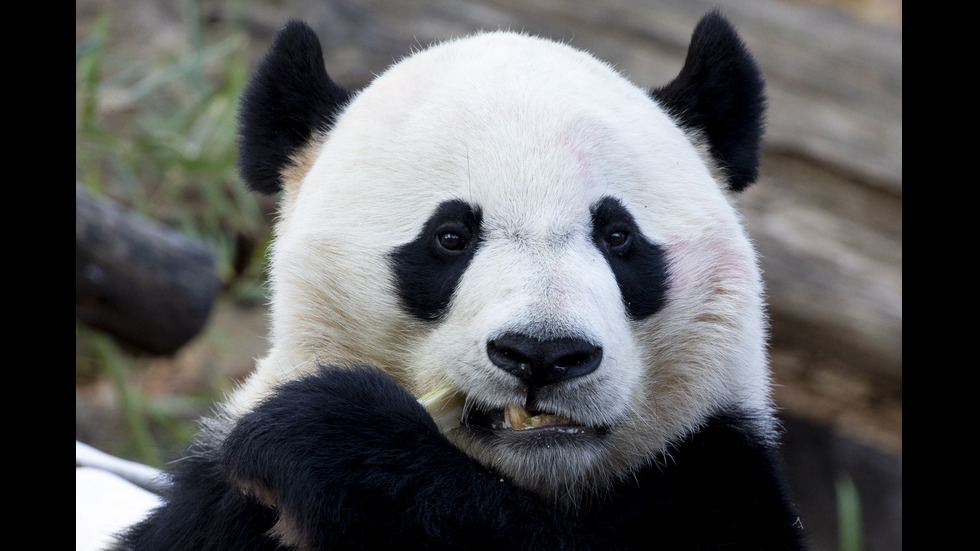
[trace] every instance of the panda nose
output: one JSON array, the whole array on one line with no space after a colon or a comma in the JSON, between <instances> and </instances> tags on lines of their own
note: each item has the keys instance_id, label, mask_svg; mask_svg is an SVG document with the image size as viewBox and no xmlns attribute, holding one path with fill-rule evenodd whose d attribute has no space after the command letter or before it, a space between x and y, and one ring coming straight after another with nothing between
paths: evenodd
<instances>
[{"instance_id":1,"label":"panda nose","mask_svg":"<svg viewBox=\"0 0 980 551\"><path fill-rule=\"evenodd\" d=\"M573 338L562 338L542 341L519 333L508 333L488 342L487 347L488 356L494 364L532 386L541 386L585 375L597 369L602 360L602 348L581 339Z\"/></svg>"}]
</instances>

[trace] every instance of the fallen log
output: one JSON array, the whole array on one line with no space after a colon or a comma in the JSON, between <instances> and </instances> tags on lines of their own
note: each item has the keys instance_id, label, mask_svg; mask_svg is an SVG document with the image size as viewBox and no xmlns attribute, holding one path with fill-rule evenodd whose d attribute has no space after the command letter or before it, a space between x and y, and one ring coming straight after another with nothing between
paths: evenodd
<instances>
[{"instance_id":1,"label":"fallen log","mask_svg":"<svg viewBox=\"0 0 980 551\"><path fill-rule=\"evenodd\" d=\"M160 223L143 218L115 203L91 196L76 182L76 318L84 323L107 333L128 347L154 355L172 354L199 333L205 324L221 286L212 252L206 245Z\"/></svg>"}]
</instances>

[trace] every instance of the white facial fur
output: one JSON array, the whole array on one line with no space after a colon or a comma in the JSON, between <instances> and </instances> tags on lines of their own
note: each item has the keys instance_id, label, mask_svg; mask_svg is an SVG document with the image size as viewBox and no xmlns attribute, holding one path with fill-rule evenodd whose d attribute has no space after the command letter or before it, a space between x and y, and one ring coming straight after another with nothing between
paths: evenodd
<instances>
[{"instance_id":1,"label":"white facial fur","mask_svg":"<svg viewBox=\"0 0 980 551\"><path fill-rule=\"evenodd\" d=\"M530 439L518 446L486 444L461 436L454 440L466 452L527 487L560 500L581 498L583 488L596 486L649 461L720 408L735 404L764 412L769 407L762 291L755 255L724 186L716 180L704 154L647 95L608 66L564 45L499 31L456 40L419 52L392 67L354 99L314 154L313 166L300 182L288 183L272 256L271 279L273 298L271 350L225 408L233 418L248 409L277 383L311 371L317 363L362 363L381 366L417 396L446 382L486 406L522 402L526 393L515 378L492 364L485 353L488 340L510 330L541 337L577 336L603 346L603 362L597 370L540 395L541 406L587 425L612 427L606 439L547 449ZM416 321L399 304L388 254L416 237L437 205L455 198L482 209L482 241L460 282L444 318L433 322ZM590 207L605 197L615 197L629 210L646 238L666 248L670 274L666 305L642 321L629 320L612 270L592 241Z\"/></svg>"}]
</instances>

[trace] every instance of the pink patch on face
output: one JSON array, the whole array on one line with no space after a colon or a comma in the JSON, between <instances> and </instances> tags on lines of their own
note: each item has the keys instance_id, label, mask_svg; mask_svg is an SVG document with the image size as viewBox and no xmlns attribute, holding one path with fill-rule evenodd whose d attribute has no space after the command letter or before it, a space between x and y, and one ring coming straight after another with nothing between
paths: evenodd
<instances>
[{"instance_id":1,"label":"pink patch on face","mask_svg":"<svg viewBox=\"0 0 980 551\"><path fill-rule=\"evenodd\" d=\"M688 288L723 285L727 287L749 285L756 277L757 269L753 258L722 239L699 241L680 239L669 239L666 249L669 262L670 284L671 288L684 289Z\"/></svg>"},{"instance_id":2,"label":"pink patch on face","mask_svg":"<svg viewBox=\"0 0 980 551\"><path fill-rule=\"evenodd\" d=\"M597 155L600 146L603 142L604 130L598 123L585 119L577 119L568 125L565 131L558 133L558 146L569 152L577 169L575 174L576 178L583 186L588 187L596 183L593 174L593 160Z\"/></svg>"}]
</instances>

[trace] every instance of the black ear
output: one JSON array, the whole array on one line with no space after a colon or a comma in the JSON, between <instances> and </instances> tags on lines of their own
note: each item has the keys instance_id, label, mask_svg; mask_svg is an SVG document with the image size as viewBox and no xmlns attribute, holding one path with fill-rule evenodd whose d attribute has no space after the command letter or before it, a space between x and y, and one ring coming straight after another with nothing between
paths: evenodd
<instances>
[{"instance_id":1,"label":"black ear","mask_svg":"<svg viewBox=\"0 0 980 551\"><path fill-rule=\"evenodd\" d=\"M684 65L679 74L671 83L650 92L654 96L683 129L698 133L706 139L710 152L727 178L727 185L734 191L741 191L757 180L765 111L764 83L755 61L729 22L719 12L712 12L702 18L695 28Z\"/></svg>"},{"instance_id":2,"label":"black ear","mask_svg":"<svg viewBox=\"0 0 980 551\"><path fill-rule=\"evenodd\" d=\"M319 133L328 130L351 96L350 92L334 83L325 70L321 46L313 30L303 22L291 21L277 34L271 47L259 64L254 75L245 88L241 102L239 120L239 167L241 175L250 189L267 194L278 192L282 187L281 174L291 163L291 156Z\"/></svg>"}]
</instances>

